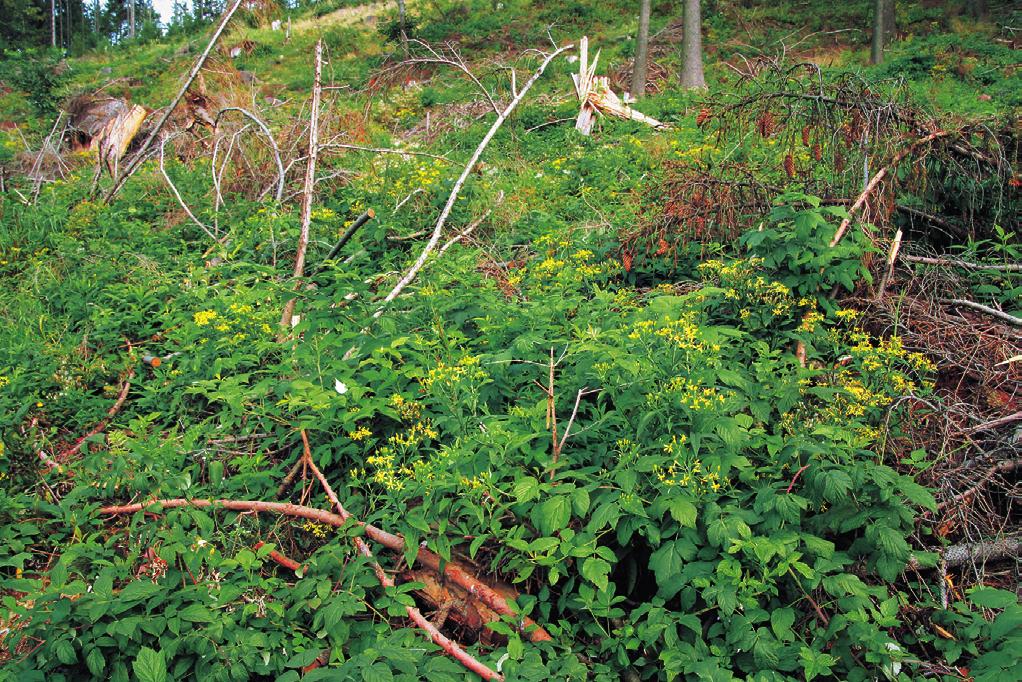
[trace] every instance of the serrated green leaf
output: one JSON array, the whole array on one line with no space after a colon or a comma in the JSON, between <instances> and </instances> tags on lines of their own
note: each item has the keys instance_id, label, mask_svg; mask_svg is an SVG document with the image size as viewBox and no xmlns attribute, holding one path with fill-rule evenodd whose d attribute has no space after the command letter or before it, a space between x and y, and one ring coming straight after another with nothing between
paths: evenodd
<instances>
[{"instance_id":1,"label":"serrated green leaf","mask_svg":"<svg viewBox=\"0 0 1022 682\"><path fill-rule=\"evenodd\" d=\"M132 664L133 670L139 682L166 682L168 675L167 665L162 651L156 651L148 647L142 647Z\"/></svg>"}]
</instances>

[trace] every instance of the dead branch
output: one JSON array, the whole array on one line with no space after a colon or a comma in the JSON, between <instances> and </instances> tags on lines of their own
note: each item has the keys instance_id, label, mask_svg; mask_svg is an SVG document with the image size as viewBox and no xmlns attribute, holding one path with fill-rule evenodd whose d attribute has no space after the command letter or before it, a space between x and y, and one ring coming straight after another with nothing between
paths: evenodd
<instances>
[{"instance_id":1,"label":"dead branch","mask_svg":"<svg viewBox=\"0 0 1022 682\"><path fill-rule=\"evenodd\" d=\"M830 247L834 247L840 242L852 221L853 215L861 209L883 180L901 161L921 147L926 145L937 139L951 135L951 131L937 131L919 139L906 147L901 151L894 155L890 162L886 165L872 177L865 188L849 209L847 217L843 219L830 243Z\"/></svg>"},{"instance_id":2,"label":"dead branch","mask_svg":"<svg viewBox=\"0 0 1022 682\"><path fill-rule=\"evenodd\" d=\"M226 28L231 18L242 5L245 0L235 0L234 4L225 12L206 47L193 66L180 90L168 106L150 133L137 151L126 169L115 181L113 185L103 198L103 203L109 203L127 180L137 169L145 158L147 152L170 118L173 112L205 64L211 52Z\"/></svg>"},{"instance_id":3,"label":"dead branch","mask_svg":"<svg viewBox=\"0 0 1022 682\"><path fill-rule=\"evenodd\" d=\"M267 139L271 148L278 171L277 184L277 189L275 193L275 200L279 202L282 198L284 189L285 173L280 151L276 141L267 125L254 114L246 109L239 107L225 107L218 112L214 120L214 127L213 131L215 136L221 117L227 112L236 111L247 117L257 125Z\"/></svg>"},{"instance_id":4,"label":"dead branch","mask_svg":"<svg viewBox=\"0 0 1022 682\"><path fill-rule=\"evenodd\" d=\"M160 171L177 201L191 221L203 230L212 239L219 242L219 238L202 222L198 219L186 204L166 170L165 165L165 145L169 138L162 138L159 147L159 159L158 166Z\"/></svg>"},{"instance_id":5,"label":"dead branch","mask_svg":"<svg viewBox=\"0 0 1022 682\"><path fill-rule=\"evenodd\" d=\"M314 82L310 119L309 142L309 151L301 209L301 229L296 256L293 276L296 282L303 276L305 257L309 239L318 147L319 114L321 95L322 58L322 39L316 43ZM284 307L279 324L281 331L278 339L283 341L283 337L291 327L291 321L297 299L291 298Z\"/></svg>"},{"instance_id":6,"label":"dead branch","mask_svg":"<svg viewBox=\"0 0 1022 682\"><path fill-rule=\"evenodd\" d=\"M1009 558L1016 559L1022 556L1022 540L1016 537L1007 537L992 541L985 541L952 545L940 551L945 567L952 567L962 566L971 562L985 562ZM911 556L908 563L909 568L919 569L921 567L917 557Z\"/></svg>"},{"instance_id":7,"label":"dead branch","mask_svg":"<svg viewBox=\"0 0 1022 682\"><path fill-rule=\"evenodd\" d=\"M438 252L438 256L442 255L452 246L456 243L467 237L481 224L490 216L494 208L499 206L503 203L505 196L504 192L500 191L494 203L478 218L471 223L461 232L457 235L453 237L440 248Z\"/></svg>"},{"instance_id":8,"label":"dead branch","mask_svg":"<svg viewBox=\"0 0 1022 682\"><path fill-rule=\"evenodd\" d=\"M982 476L978 482L963 492L953 497L938 504L937 509L939 511L952 505L972 499L994 476L1012 471L1017 468L1022 467L1022 459L1016 459L1014 460L1003 460L992 467Z\"/></svg>"},{"instance_id":9,"label":"dead branch","mask_svg":"<svg viewBox=\"0 0 1022 682\"><path fill-rule=\"evenodd\" d=\"M247 512L266 512L307 519L338 528L343 527L348 519L361 527L370 539L395 552L403 553L405 549L404 538L348 516L344 517L334 513L305 506L279 502L172 498L151 500L147 502L103 507L98 512L102 514L113 515L129 514L156 509L169 509L189 507L204 508L218 507L232 511ZM458 562L443 562L440 556L424 548L418 547L417 562L457 584L497 613L519 619L521 631L533 642L550 640L551 636L533 620L512 610L504 597L472 575Z\"/></svg>"},{"instance_id":10,"label":"dead branch","mask_svg":"<svg viewBox=\"0 0 1022 682\"><path fill-rule=\"evenodd\" d=\"M1017 272L1022 272L1022 263L996 264L973 263L957 259L916 256L905 255L901 258L908 262L949 267L956 267L968 270L991 270Z\"/></svg>"},{"instance_id":11,"label":"dead branch","mask_svg":"<svg viewBox=\"0 0 1022 682\"><path fill-rule=\"evenodd\" d=\"M430 635L433 642L439 646L449 655L470 670L488 680L502 680L503 676L493 671L466 652L455 642L449 639L427 620L416 607L406 606L406 611L410 619ZM304 457L310 469L319 482L338 515L347 521L351 516L340 503L326 478L313 461L306 431L302 429L300 433L303 443ZM361 536L356 536L352 539L361 554L368 560L382 587L389 588L394 586L393 579L385 573L374 557L370 549Z\"/></svg>"},{"instance_id":12,"label":"dead branch","mask_svg":"<svg viewBox=\"0 0 1022 682\"><path fill-rule=\"evenodd\" d=\"M966 307L982 312L1014 326L1022 326L1022 319L988 306L964 299L943 299L944 303Z\"/></svg>"},{"instance_id":13,"label":"dead branch","mask_svg":"<svg viewBox=\"0 0 1022 682\"><path fill-rule=\"evenodd\" d=\"M447 163L453 163L450 159L444 156L423 152L390 148L369 147L365 146L341 143L331 142L321 146L320 149L325 150L336 148L348 149L366 152L417 156L421 156L443 161Z\"/></svg>"},{"instance_id":14,"label":"dead branch","mask_svg":"<svg viewBox=\"0 0 1022 682\"><path fill-rule=\"evenodd\" d=\"M297 572L303 568L300 563L286 556L275 550L272 550L268 552L267 556L276 563L292 571ZM257 551L265 545L264 541L259 541L252 548Z\"/></svg>"},{"instance_id":15,"label":"dead branch","mask_svg":"<svg viewBox=\"0 0 1022 682\"><path fill-rule=\"evenodd\" d=\"M480 156L500 127L543 73L551 61L563 52L574 47L570 44L559 48L547 56L518 94L497 117L469 160L453 188L442 212L436 223L430 239L413 265L387 295L373 317L378 318L382 315L387 304L394 300L408 284L412 282L438 243L444 226L457 199L461 188L474 168Z\"/></svg>"},{"instance_id":16,"label":"dead branch","mask_svg":"<svg viewBox=\"0 0 1022 682\"><path fill-rule=\"evenodd\" d=\"M110 421L120 410L123 406L130 390L131 380L136 373L133 367L128 370L121 390L114 404L108 411L106 416L92 429L84 435L77 439L72 446L62 451L57 457L64 461L78 453L87 439L102 432L106 427Z\"/></svg>"},{"instance_id":17,"label":"dead branch","mask_svg":"<svg viewBox=\"0 0 1022 682\"><path fill-rule=\"evenodd\" d=\"M447 46L452 56L448 57L437 51L426 42L419 40L412 40L417 44L427 50L431 56L410 58L403 61L401 65L428 64L438 64L450 66L464 73L472 82L488 101L494 112L499 116L501 112L497 104L490 93L470 70L459 53L453 47Z\"/></svg>"}]
</instances>

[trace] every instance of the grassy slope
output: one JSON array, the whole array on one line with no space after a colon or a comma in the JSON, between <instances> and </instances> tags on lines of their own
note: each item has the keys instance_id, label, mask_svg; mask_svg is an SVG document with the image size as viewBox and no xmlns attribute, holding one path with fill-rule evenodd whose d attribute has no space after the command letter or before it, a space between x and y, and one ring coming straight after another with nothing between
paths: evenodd
<instances>
[{"instance_id":1,"label":"grassy slope","mask_svg":"<svg viewBox=\"0 0 1022 682\"><path fill-rule=\"evenodd\" d=\"M294 447L294 427L308 428L323 467L332 465L354 509L415 537L406 509L419 503L386 486L387 467L366 464L372 454L346 435L366 426L380 439L406 433L390 396L419 400L441 436L429 449L443 484L424 494L455 535L495 534L481 556L514 577L540 598L538 614L560 631L559 647L508 665L518 675L578 676L578 662L567 650L592 654L599 674L615 679L622 661L694 674L696 663L669 658L644 663L613 608L587 599L574 581L562 589L552 575L574 550L561 534L561 553L502 549L502 542L531 523L528 540L556 537L538 503L492 509L478 498L479 488L523 494L549 467L541 396L530 388L534 374L507 359L543 360L550 346L569 347L558 411L568 411L575 389L635 376L658 388L673 374L628 336L643 307L672 290L648 293L613 253L616 231L639 220L643 185L668 161L685 160L686 149L705 143L694 122L699 96L678 91L670 82L641 108L676 125L662 133L629 123L607 122L593 139L581 139L563 123L526 134L527 128L574 113L568 63L555 64L488 150L452 216L452 226L466 225L504 191L507 197L488 223L486 247L453 249L376 328L357 367L340 360L375 307L367 301L409 263L422 242L393 246L383 236L428 229L459 167L430 161L349 154L325 159L323 173L342 167L355 171L350 182L325 185L319 192L310 261L317 264L348 219L369 205L380 215L355 241L351 265L330 270L316 291L302 292L303 342L295 349L275 343L271 329L289 290L279 277L292 256L298 218L292 203L282 208L231 201L219 219L233 238L218 267L207 267L204 236L186 222L152 167L139 174L110 208L79 200L90 169L46 188L36 209L4 203L0 272L10 287L0 300L7 321L0 360L8 480L14 483L4 505L17 518L63 515L65 524L39 524L35 530L76 542L100 525L74 516L75 507L93 498L195 493L268 498ZM224 43L252 39L257 49L234 64L257 75L259 84L236 95L255 100L276 132L302 119L311 82L310 49L321 34L329 48L331 82L360 89L389 47L357 11L345 10L299 21L290 43L268 28L237 28ZM988 29L962 26L968 37L933 32L939 14L913 5L907 9L909 32L875 74L908 75L913 95L939 109L978 115L1002 114L1022 93L1010 51L986 40ZM535 6L509 1L504 9L430 20L422 37L455 40L506 98L507 76L485 66L487 58L546 44L545 25L557 22L557 39L589 33L610 73L625 64L633 48L625 8L614 3ZM312 650L314 608L289 593L280 576L259 582L235 562L261 532L274 532L295 555L310 556L324 545L315 528L228 526L186 516L148 539L184 558L199 534L213 541L219 553L201 565L290 608L295 633L248 623L274 642L218 644L216 655L266 675L289 658L276 650ZM656 438L635 435L644 396L621 390L613 400L582 411L593 429L565 459L585 475L566 470L559 489L544 486L541 499L564 500L571 485L610 505L593 481L622 487L632 467L655 483L657 473L633 461L629 437L640 442L645 457L660 456L673 427L699 434L699 426L655 422ZM111 403L126 364L124 337L148 352L183 352L159 371L142 370L111 435L110 453L92 453L81 466L84 482L116 481L119 491L60 488L65 501L26 502L12 493L37 484L33 446L57 447L96 422ZM716 61L787 44L795 16L824 21L814 31L865 25L860 9L845 4L847 14L789 6L743 10L721 3L724 11L707 19L711 92L732 75ZM201 44L198 36L184 55L179 44L153 45L73 61L74 89L121 77L140 80L113 89L153 108L168 100ZM390 89L374 98L364 140L392 146L429 111L441 121L447 106L474 98L471 86L447 71L423 86ZM701 323L739 330L756 352L736 346L704 360L743 372L739 382L779 385L765 402L783 403L800 380L785 338L700 309ZM345 650L351 676L380 665L365 643L374 640L392 669L419 640L377 623L375 629L358 625ZM767 479L783 489L798 466L771 466L783 446L765 440L745 453L758 463L732 471L734 498ZM835 70L857 68L868 50L862 33L812 36L797 49L826 58ZM801 671L796 644L752 658L742 630L720 656L742 669ZM470 120L415 148L465 159L489 123ZM204 220L211 220L206 167L174 164L171 171ZM14 565L35 576L45 565L33 533L7 530ZM84 567L66 562L72 576L108 560L117 580L131 575L137 556L119 559L112 546L83 548ZM271 431L268 447L228 453L205 445L215 435ZM649 556L626 554L627 540L604 540L619 552L612 579L623 586L649 563ZM828 668L823 641L864 636L854 631L824 633L809 622L802 633L820 671ZM826 527L835 483L811 470L805 477L819 493L817 528ZM365 102L342 91L329 108L337 131ZM723 499L704 499L699 510L725 526L735 521ZM781 409L744 427L753 441L780 427ZM313 558L318 585L328 585L337 558L323 550ZM947 641L930 642L908 628L897 639L951 656ZM664 41L653 58L670 72L678 70L677 45ZM493 363L477 383L463 376L466 356ZM859 486L870 478L857 456L848 455L847 468ZM390 209L419 185L427 189L395 216ZM576 529L593 514L571 495ZM854 656L837 647L843 670L856 669ZM683 263L673 275L698 281L700 274ZM199 325L196 312L215 311L220 322ZM656 7L654 33L673 21ZM361 296L343 309L333 305L352 290ZM710 428L706 440L726 444L731 437ZM503 655L500 647L480 653L492 665ZM147 644L169 646L170 635L150 635ZM820 339L820 360L840 354ZM989 86L991 100L976 99L977 82ZM273 649L272 667L250 654ZM332 391L335 379L350 387L344 399ZM200 644L182 638L183 651L203 652ZM140 641L117 644L134 657ZM905 535L911 523L884 519ZM747 517L759 538L770 533ZM890 649L878 638L870 654ZM182 590L169 599L197 600ZM771 451L762 464L750 453ZM268 94L285 103L266 107ZM364 283L383 272L382 285ZM288 140L300 145L300 128Z\"/></svg>"}]
</instances>

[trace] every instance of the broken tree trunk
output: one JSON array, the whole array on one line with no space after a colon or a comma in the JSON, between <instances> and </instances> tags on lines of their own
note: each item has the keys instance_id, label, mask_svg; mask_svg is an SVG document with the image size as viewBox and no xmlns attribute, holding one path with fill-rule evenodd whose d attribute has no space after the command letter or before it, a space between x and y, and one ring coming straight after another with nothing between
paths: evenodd
<instances>
[{"instance_id":1,"label":"broken tree trunk","mask_svg":"<svg viewBox=\"0 0 1022 682\"><path fill-rule=\"evenodd\" d=\"M632 108L612 91L607 77L597 77L595 73L599 57L599 50L591 63L588 63L588 37L583 37L580 42L579 73L572 76L578 98L581 104L575 127L584 135L590 135L598 113L626 120L633 120L647 124L657 128L665 127L665 124Z\"/></svg>"}]
</instances>

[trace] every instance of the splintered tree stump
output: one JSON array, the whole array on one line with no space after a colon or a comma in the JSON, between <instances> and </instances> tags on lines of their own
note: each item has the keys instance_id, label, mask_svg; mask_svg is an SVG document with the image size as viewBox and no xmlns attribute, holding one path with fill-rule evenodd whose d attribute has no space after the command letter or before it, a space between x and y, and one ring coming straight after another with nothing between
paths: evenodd
<instances>
[{"instance_id":1,"label":"splintered tree stump","mask_svg":"<svg viewBox=\"0 0 1022 682\"><path fill-rule=\"evenodd\" d=\"M632 108L613 92L610 86L608 77L597 77L595 73L599 57L599 50L592 62L588 64L588 37L583 37L580 42L579 74L572 74L576 93L581 104L575 127L584 135L590 135L598 113L626 120L634 120L659 128L665 127L665 124Z\"/></svg>"}]
</instances>

